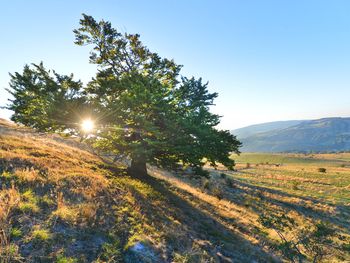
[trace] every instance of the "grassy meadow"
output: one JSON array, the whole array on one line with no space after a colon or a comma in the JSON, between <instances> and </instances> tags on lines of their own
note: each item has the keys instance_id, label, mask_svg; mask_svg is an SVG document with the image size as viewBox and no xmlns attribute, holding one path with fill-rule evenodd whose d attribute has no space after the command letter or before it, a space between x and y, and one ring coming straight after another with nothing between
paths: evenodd
<instances>
[{"instance_id":1,"label":"grassy meadow","mask_svg":"<svg viewBox=\"0 0 350 263\"><path fill-rule=\"evenodd\" d=\"M0 119L0 262L96 262L172 262L176 263L217 262L293 262L288 253L295 253L282 246L280 234L288 241L295 241L301 236L308 237L308 245L299 248L305 257L302 262L312 262L316 254L321 256L314 262L350 262L350 227L350 167L349 154L299 155L244 154L232 157L237 163L235 171L207 168L210 173L209 177L201 177L185 171L167 171L149 166L150 177L141 179L128 176L123 165L109 163L93 153L87 146L72 139L65 139L57 135L39 134L29 129L18 127ZM318 228L325 232L325 226L332 228L332 235L324 239L322 233L313 231ZM282 219L283 229L275 226L277 219ZM272 217L274 224L266 225L266 217ZM292 221L285 223L286 217Z\"/></svg>"},{"instance_id":2,"label":"grassy meadow","mask_svg":"<svg viewBox=\"0 0 350 263\"><path fill-rule=\"evenodd\" d=\"M179 187L171 181L172 175L161 170L163 178L151 177L142 180L128 176L123 165L109 163L92 153L87 146L73 139L63 138L58 135L40 134L28 129L0 120L0 262L57 262L61 263L88 262L226 262L250 262L255 259L273 262L279 259L255 243L247 239L248 235L235 230L221 218L221 212L226 213L227 208L217 210L218 198L187 185L188 189Z\"/></svg>"},{"instance_id":3,"label":"grassy meadow","mask_svg":"<svg viewBox=\"0 0 350 263\"><path fill-rule=\"evenodd\" d=\"M208 166L211 176L207 179L190 176L184 176L181 171L178 175L158 173L158 177L167 180L177 187L191 193L197 198L212 206L211 212L216 217L220 218L221 222L229 228L241 232L245 239L255 244L261 245L276 256L282 261L291 262L296 259L287 258L290 251L284 251L281 243L281 239L274 226L266 227L261 221L262 216L268 215L277 221L285 216L292 223L283 225L279 230L288 242L303 242L305 238L314 235L321 236L318 226L328 226L335 235L320 238L312 249L306 244L300 247L300 252L305 256L301 262L350 262L350 171L349 153L327 154L279 154L245 153L238 156L232 156L236 161L235 171L228 171L220 167L214 169ZM324 255L321 259L316 255L318 250L323 250ZM195 198L190 201L198 204ZM328 248L328 242L333 243Z\"/></svg>"},{"instance_id":4,"label":"grassy meadow","mask_svg":"<svg viewBox=\"0 0 350 263\"><path fill-rule=\"evenodd\" d=\"M252 153L246 153L239 156L233 156L237 163L236 167L239 172L235 174L235 178L249 183L254 185L282 191L293 195L300 196L311 197L317 200L336 205L350 205L350 153L318 154L274 154ZM320 173L319 168L322 172L322 167L326 171Z\"/></svg>"}]
</instances>

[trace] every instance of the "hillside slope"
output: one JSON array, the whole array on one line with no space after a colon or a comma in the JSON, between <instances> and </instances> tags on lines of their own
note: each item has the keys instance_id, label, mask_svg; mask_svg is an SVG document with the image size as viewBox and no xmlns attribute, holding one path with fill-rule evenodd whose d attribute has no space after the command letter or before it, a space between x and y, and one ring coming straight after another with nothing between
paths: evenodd
<instances>
[{"instance_id":1,"label":"hillside slope","mask_svg":"<svg viewBox=\"0 0 350 263\"><path fill-rule=\"evenodd\" d=\"M87 147L71 139L64 139L56 135L39 134L25 128L21 128L0 119L0 231L0 262L254 262L264 262L281 261L261 245L253 227L256 216L239 205L235 205L204 192L200 189L178 187L168 178L159 179L152 177L142 180L130 178L126 174L124 168L106 164L100 158L88 151Z\"/></svg>"},{"instance_id":2,"label":"hillside slope","mask_svg":"<svg viewBox=\"0 0 350 263\"><path fill-rule=\"evenodd\" d=\"M348 155L338 156L339 160L335 164L327 155L319 158L327 158L327 174L314 173L320 162L311 162L306 168L292 165L276 166L272 163L258 166L259 155L253 158L258 162L253 169L246 167L245 163L238 163L236 172L210 169L210 178L198 177L183 171L169 172L149 166L150 177L140 179L128 177L123 166L108 164L89 151L89 147L74 140L56 135L40 134L28 129L19 127L0 119L0 262L56 262L60 263L85 262L160 262L186 263L227 262L288 262L288 254L282 252L280 240L273 229L262 226L260 220L262 215L287 216L293 219L293 234L304 234L322 222L327 222L339 236L335 249L325 250L327 262L345 262L350 259L349 210L349 166ZM251 156L242 155L238 161L251 161ZM313 256L312 252L303 251L309 261ZM291 233L288 228L284 234L288 239ZM320 244L314 243L315 248L320 249Z\"/></svg>"},{"instance_id":3,"label":"hillside slope","mask_svg":"<svg viewBox=\"0 0 350 263\"><path fill-rule=\"evenodd\" d=\"M238 139L243 139L261 133L270 132L275 130L279 130L283 129L299 124L305 120L291 120L289 121L279 121L264 123L252 125L245 127L237 129L230 131L235 135L236 135Z\"/></svg>"},{"instance_id":4,"label":"hillside slope","mask_svg":"<svg viewBox=\"0 0 350 263\"><path fill-rule=\"evenodd\" d=\"M257 133L240 139L242 140L243 146L241 150L244 152L288 152L333 151L350 151L350 118L325 118L323 119L308 121L304 121L298 124L285 128L272 130L267 132Z\"/></svg>"}]
</instances>

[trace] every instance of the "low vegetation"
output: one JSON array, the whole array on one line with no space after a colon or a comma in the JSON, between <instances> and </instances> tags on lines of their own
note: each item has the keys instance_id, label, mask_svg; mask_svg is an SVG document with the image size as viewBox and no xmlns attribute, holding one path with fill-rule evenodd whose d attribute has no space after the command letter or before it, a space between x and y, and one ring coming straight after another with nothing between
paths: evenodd
<instances>
[{"instance_id":1,"label":"low vegetation","mask_svg":"<svg viewBox=\"0 0 350 263\"><path fill-rule=\"evenodd\" d=\"M193 196L173 186L168 182L150 177L146 181L127 176L126 168L120 164L109 164L89 151L88 147L72 139L65 139L57 135L45 135L1 121L0 126L0 199L0 262L7 262L172 262L217 262L222 258L242 259L247 251L251 251L251 258L258 257L262 258L271 257L254 244L246 241L219 223L216 218L196 207L188 200ZM232 249L242 242L246 245L232 254Z\"/></svg>"},{"instance_id":2,"label":"low vegetation","mask_svg":"<svg viewBox=\"0 0 350 263\"><path fill-rule=\"evenodd\" d=\"M88 147L71 139L64 139L56 135L44 135L0 121L0 232L0 262L206 262L290 262L300 259L304 262L345 262L349 260L349 186L350 182L348 160L332 161L337 156L313 157L316 161L307 165L297 159L288 163L269 161L249 160L250 168L246 168L247 156L241 156L234 171L228 171L219 166L216 170L207 166L207 176L199 176L188 171L169 172L149 166L152 177L140 179L129 177L121 164L111 164L90 152ZM319 167L327 168L327 173L317 172ZM287 156L292 160L295 156Z\"/></svg>"}]
</instances>

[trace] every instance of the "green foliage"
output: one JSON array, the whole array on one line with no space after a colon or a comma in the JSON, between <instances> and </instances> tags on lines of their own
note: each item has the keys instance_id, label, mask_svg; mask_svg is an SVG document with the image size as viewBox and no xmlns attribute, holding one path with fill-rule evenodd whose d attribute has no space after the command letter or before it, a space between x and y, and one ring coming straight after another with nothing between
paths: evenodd
<instances>
[{"instance_id":1,"label":"green foliage","mask_svg":"<svg viewBox=\"0 0 350 263\"><path fill-rule=\"evenodd\" d=\"M34 231L33 229L32 236L31 234L32 240L36 243L41 243L46 242L50 240L52 235L51 234L48 230L44 229L35 229Z\"/></svg>"},{"instance_id":2,"label":"green foliage","mask_svg":"<svg viewBox=\"0 0 350 263\"><path fill-rule=\"evenodd\" d=\"M23 233L22 233L21 229L17 228L11 228L10 237L16 239L16 238L20 238L21 237Z\"/></svg>"},{"instance_id":3,"label":"green foliage","mask_svg":"<svg viewBox=\"0 0 350 263\"><path fill-rule=\"evenodd\" d=\"M196 166L192 168L192 169L194 173L194 174L207 178L211 177L210 176L210 175L209 171L205 170L200 166Z\"/></svg>"},{"instance_id":4,"label":"green foliage","mask_svg":"<svg viewBox=\"0 0 350 263\"><path fill-rule=\"evenodd\" d=\"M79 261L75 258L69 257L62 256L64 255L59 255L57 258L56 263L76 263Z\"/></svg>"},{"instance_id":5,"label":"green foliage","mask_svg":"<svg viewBox=\"0 0 350 263\"><path fill-rule=\"evenodd\" d=\"M40 209L36 203L25 202L21 202L19 205L18 209L24 213L28 213L32 214L37 213L41 210Z\"/></svg>"},{"instance_id":6,"label":"green foliage","mask_svg":"<svg viewBox=\"0 0 350 263\"><path fill-rule=\"evenodd\" d=\"M348 252L350 252L350 243L346 243L348 244L343 244L342 246L342 250Z\"/></svg>"},{"instance_id":7,"label":"green foliage","mask_svg":"<svg viewBox=\"0 0 350 263\"><path fill-rule=\"evenodd\" d=\"M8 101L11 103L6 108L14 112L11 118L14 121L42 131L61 131L67 128L74 127L74 122L75 113L79 112L78 106L82 104L83 98L79 96L82 86L82 82L73 80L73 75L68 76L64 75L60 75L53 71L46 70L42 62L38 65L33 63L32 66L25 65L22 74L18 73L10 74L11 80L7 91L14 97Z\"/></svg>"},{"instance_id":8,"label":"green foliage","mask_svg":"<svg viewBox=\"0 0 350 263\"><path fill-rule=\"evenodd\" d=\"M24 213L29 213L31 214L38 213L40 210L38 203L39 200L32 190L28 189L30 190L25 191L21 196L22 197L22 201L19 204L18 209Z\"/></svg>"},{"instance_id":9,"label":"green foliage","mask_svg":"<svg viewBox=\"0 0 350 263\"><path fill-rule=\"evenodd\" d=\"M22 198L26 201L33 203L37 203L38 199L34 192L30 189L26 190L22 195Z\"/></svg>"},{"instance_id":10,"label":"green foliage","mask_svg":"<svg viewBox=\"0 0 350 263\"><path fill-rule=\"evenodd\" d=\"M3 176L3 178L8 180L13 179L14 175L13 177L13 174L7 171L3 171L1 175L2 178Z\"/></svg>"},{"instance_id":11,"label":"green foliage","mask_svg":"<svg viewBox=\"0 0 350 263\"><path fill-rule=\"evenodd\" d=\"M213 100L217 97L217 93L209 93L207 88L208 84L194 78L189 79L180 75L181 66L176 64L173 60L162 58L156 53L152 52L141 43L139 34L122 34L112 27L111 23L103 21L97 22L90 16L84 15L79 29L74 30L76 37L76 45L92 45L93 49L89 60L100 67L99 72L94 80L89 83L86 92L91 98L91 104L96 110L96 116L104 127L98 134L95 145L103 150L128 156L141 166L147 162L164 167L172 167L180 161L184 164L190 164L195 167L201 167L204 157L214 166L219 161L232 170L234 163L229 157L229 152L238 152L239 142L227 131L218 131L215 127L219 122L219 116L209 112L209 106L213 105Z\"/></svg>"},{"instance_id":12,"label":"green foliage","mask_svg":"<svg viewBox=\"0 0 350 263\"><path fill-rule=\"evenodd\" d=\"M112 263L123 262L122 249L119 241L115 241L114 243L107 243L103 244L101 254L99 258L104 261L101 262L107 262L105 261Z\"/></svg>"},{"instance_id":13,"label":"green foliage","mask_svg":"<svg viewBox=\"0 0 350 263\"><path fill-rule=\"evenodd\" d=\"M305 165L319 163L324 163L327 161L326 160L311 158L308 156L304 156L289 154L266 153L243 153L243 154L231 156L239 163L262 164L268 162L271 164L280 164L280 166L284 164L301 164Z\"/></svg>"},{"instance_id":14,"label":"green foliage","mask_svg":"<svg viewBox=\"0 0 350 263\"><path fill-rule=\"evenodd\" d=\"M188 78L180 74L181 66L166 58L162 58L143 45L138 34L121 33L108 22L102 20L98 22L91 16L83 15L78 29L74 30L76 45L92 45L90 62L99 66L97 76L83 89L81 81L73 81L73 75L67 76L47 71L42 64L24 67L23 73L11 75L10 92L14 98L7 108L14 111L12 120L43 131L67 131L78 132L77 124L83 115L89 114L99 126L94 137L90 141L103 152L121 154L132 159L130 171L141 175L146 173L146 162L163 167L175 167L179 162L199 169L205 164L201 161L205 158L215 168L218 162L233 170L234 162L230 157L229 153L239 153L240 142L228 130L216 130L221 118L217 115L210 113L209 108L218 94L208 92L208 83L203 83L201 78ZM198 170L200 174L207 176L205 172Z\"/></svg>"}]
</instances>

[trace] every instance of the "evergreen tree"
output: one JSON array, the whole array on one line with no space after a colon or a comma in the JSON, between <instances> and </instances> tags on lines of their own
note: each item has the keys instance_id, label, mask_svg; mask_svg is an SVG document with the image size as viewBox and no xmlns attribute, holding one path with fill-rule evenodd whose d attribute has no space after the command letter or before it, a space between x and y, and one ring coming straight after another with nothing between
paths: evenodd
<instances>
[{"instance_id":1,"label":"evergreen tree","mask_svg":"<svg viewBox=\"0 0 350 263\"><path fill-rule=\"evenodd\" d=\"M240 142L229 131L217 130L216 126L220 123L220 116L210 113L209 108L218 94L208 92L208 83L203 83L201 79L187 78L180 74L181 67L172 60L166 59L151 51L141 43L139 34L120 33L112 27L110 22L103 21L97 22L90 16L84 15L80 22L81 28L74 30L77 45L91 45L90 62L98 65L98 73L83 90L81 81L74 81L72 76L61 75L46 70L43 65L25 66L22 74L16 73L11 76L9 92L15 97L7 108L14 111L12 120L42 131L60 131L69 129L79 133L78 123L88 112L98 125L93 139L93 145L102 151L128 156L131 160L130 173L139 176L147 175L146 163L167 167L174 167L180 163L190 166L200 172L206 159L213 167L220 163L232 170L235 161L229 158L232 152L239 153Z\"/></svg>"},{"instance_id":2,"label":"evergreen tree","mask_svg":"<svg viewBox=\"0 0 350 263\"><path fill-rule=\"evenodd\" d=\"M45 69L42 62L38 65L32 63L32 67L25 65L22 74L18 73L10 74L11 80L7 91L14 97L8 101L11 103L6 108L14 112L11 118L14 121L36 129L40 131L47 131L56 132L71 128L76 129L78 109L83 105L83 96L81 98L82 82L73 80L73 75L67 76L58 74Z\"/></svg>"},{"instance_id":3,"label":"evergreen tree","mask_svg":"<svg viewBox=\"0 0 350 263\"><path fill-rule=\"evenodd\" d=\"M240 142L227 131L220 131L215 128L219 123L219 116L211 113L209 109L217 95L216 93L208 93L207 84L203 84L201 79L187 78L180 75L181 66L176 64L173 60L162 58L156 53L152 52L140 42L140 35L134 34L121 33L112 27L110 22L103 21L97 22L92 16L83 15L80 28L74 31L76 38L75 43L79 45L92 45L92 50L90 56L90 62L99 65L98 73L85 90L89 97L90 103L97 113L96 117L101 125L95 138L95 146L110 152L119 153L129 156L132 160L130 172L136 175L146 175L146 163L154 164L165 167L172 167L179 162L190 165L197 169L202 167L205 157L214 167L218 161L231 169L235 163L229 157L231 152L239 153Z\"/></svg>"}]
</instances>

